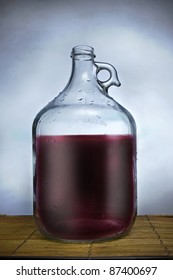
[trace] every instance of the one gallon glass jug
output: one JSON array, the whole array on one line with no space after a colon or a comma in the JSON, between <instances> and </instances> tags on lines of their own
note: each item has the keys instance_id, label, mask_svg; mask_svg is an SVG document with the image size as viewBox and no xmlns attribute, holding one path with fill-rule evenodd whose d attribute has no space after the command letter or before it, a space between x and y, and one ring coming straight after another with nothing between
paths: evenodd
<instances>
[{"instance_id":1,"label":"one gallon glass jug","mask_svg":"<svg viewBox=\"0 0 173 280\"><path fill-rule=\"evenodd\" d=\"M112 65L95 61L94 48L87 46L77 46L72 49L71 57L72 61L72 72L68 83L64 90L52 101L39 112L34 121L33 126L34 191L34 214L37 225L41 232L50 238L69 241L78 241L101 240L118 237L127 233L133 224L136 213L136 129L135 122L131 114L108 95L108 88L113 85L120 86L116 70ZM108 80L103 82L98 79L98 73L102 70L107 70L110 76Z\"/></svg>"}]
</instances>

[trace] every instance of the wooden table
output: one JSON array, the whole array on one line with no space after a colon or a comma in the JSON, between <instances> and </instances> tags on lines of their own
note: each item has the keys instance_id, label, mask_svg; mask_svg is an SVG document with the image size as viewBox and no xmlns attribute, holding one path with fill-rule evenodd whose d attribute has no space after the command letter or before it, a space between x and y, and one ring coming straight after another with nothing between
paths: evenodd
<instances>
[{"instance_id":1,"label":"wooden table","mask_svg":"<svg viewBox=\"0 0 173 280\"><path fill-rule=\"evenodd\" d=\"M119 258L160 258L173 259L173 216L138 216L133 227L128 235L116 240L101 242L75 243L65 243L46 239L45 237L41 235L36 226L34 221L33 216L12 216L0 215L0 254L1 258L25 258L29 257L38 258L59 258L57 259L72 258L97 259L101 258L105 259L110 258L114 259Z\"/></svg>"}]
</instances>

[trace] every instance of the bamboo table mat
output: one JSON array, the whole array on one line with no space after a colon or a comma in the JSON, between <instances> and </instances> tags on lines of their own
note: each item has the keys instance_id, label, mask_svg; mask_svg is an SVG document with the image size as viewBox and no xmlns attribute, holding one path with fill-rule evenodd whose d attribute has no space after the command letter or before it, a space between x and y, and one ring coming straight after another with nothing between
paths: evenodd
<instances>
[{"instance_id":1,"label":"bamboo table mat","mask_svg":"<svg viewBox=\"0 0 173 280\"><path fill-rule=\"evenodd\" d=\"M103 242L73 243L65 243L46 239L45 237L40 234L35 224L33 216L12 216L0 215L0 257L35 257L66 258L90 258L88 259L97 258L137 258L146 257L150 258L154 257L169 258L173 259L173 216L155 216L151 215L147 216L137 216L136 220L129 234L119 239Z\"/></svg>"}]
</instances>

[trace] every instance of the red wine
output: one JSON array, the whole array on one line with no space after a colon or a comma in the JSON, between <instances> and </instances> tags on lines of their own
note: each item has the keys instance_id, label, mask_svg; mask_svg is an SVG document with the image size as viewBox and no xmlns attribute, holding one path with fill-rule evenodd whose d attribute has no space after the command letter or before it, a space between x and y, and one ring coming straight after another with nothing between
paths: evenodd
<instances>
[{"instance_id":1,"label":"red wine","mask_svg":"<svg viewBox=\"0 0 173 280\"><path fill-rule=\"evenodd\" d=\"M128 231L133 222L136 210L135 199L135 158L136 154L135 147L135 141L132 135L123 135L117 136L109 135L72 135L68 136L39 136L36 140L36 163L35 186L35 211L42 232L51 237L66 240L91 240L107 238L122 234Z\"/></svg>"}]
</instances>

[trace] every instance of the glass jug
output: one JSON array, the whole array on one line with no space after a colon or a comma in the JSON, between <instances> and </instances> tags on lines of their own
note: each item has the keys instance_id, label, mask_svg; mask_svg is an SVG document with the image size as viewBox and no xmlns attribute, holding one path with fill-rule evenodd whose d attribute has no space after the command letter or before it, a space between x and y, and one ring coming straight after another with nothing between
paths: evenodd
<instances>
[{"instance_id":1,"label":"glass jug","mask_svg":"<svg viewBox=\"0 0 173 280\"><path fill-rule=\"evenodd\" d=\"M70 79L64 90L52 101L38 113L33 123L33 151L34 173L34 214L37 225L40 231L49 238L70 241L80 241L101 240L118 237L128 233L134 221L136 214L136 126L132 115L112 98L108 94L109 87L113 85L120 86L116 70L111 64L95 62L94 48L87 46L77 46L72 49L72 71ZM110 75L109 79L103 82L98 79L98 73L102 70L107 70Z\"/></svg>"}]
</instances>

